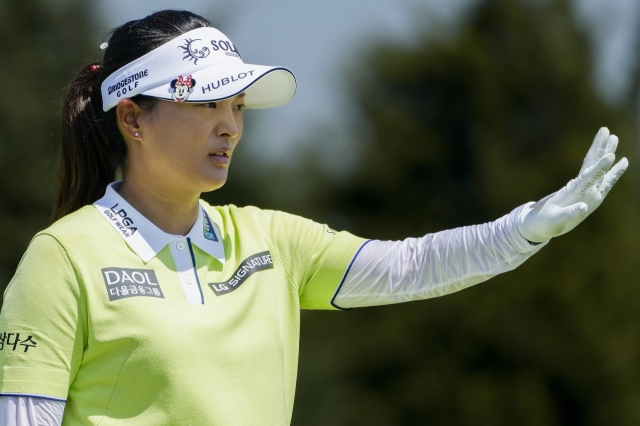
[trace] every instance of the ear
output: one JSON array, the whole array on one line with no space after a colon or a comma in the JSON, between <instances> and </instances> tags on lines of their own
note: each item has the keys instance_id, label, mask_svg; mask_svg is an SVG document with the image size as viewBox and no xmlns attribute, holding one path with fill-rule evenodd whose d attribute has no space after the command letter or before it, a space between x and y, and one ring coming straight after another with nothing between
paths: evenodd
<instances>
[{"instance_id":1,"label":"ear","mask_svg":"<svg viewBox=\"0 0 640 426\"><path fill-rule=\"evenodd\" d=\"M143 111L135 102L130 99L121 99L116 107L116 116L119 129L125 140L129 139L140 140L140 135L141 129L140 122L140 115ZM139 136L135 136L137 132Z\"/></svg>"},{"instance_id":2,"label":"ear","mask_svg":"<svg viewBox=\"0 0 640 426\"><path fill-rule=\"evenodd\" d=\"M175 89L177 81L179 80L175 79L173 80L172 80L170 84L171 88Z\"/></svg>"},{"instance_id":3,"label":"ear","mask_svg":"<svg viewBox=\"0 0 640 426\"><path fill-rule=\"evenodd\" d=\"M196 83L196 80L192 78L191 80L192 84L192 88L195 87Z\"/></svg>"}]
</instances>

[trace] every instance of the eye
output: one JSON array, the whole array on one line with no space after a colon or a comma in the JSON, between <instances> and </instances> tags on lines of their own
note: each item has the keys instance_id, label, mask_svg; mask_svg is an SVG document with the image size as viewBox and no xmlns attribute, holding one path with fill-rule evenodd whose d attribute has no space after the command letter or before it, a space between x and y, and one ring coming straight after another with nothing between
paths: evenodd
<instances>
[{"instance_id":1,"label":"eye","mask_svg":"<svg viewBox=\"0 0 640 426\"><path fill-rule=\"evenodd\" d=\"M211 108L217 108L216 102L210 102L203 104L206 106L204 107Z\"/></svg>"},{"instance_id":2,"label":"eye","mask_svg":"<svg viewBox=\"0 0 640 426\"><path fill-rule=\"evenodd\" d=\"M242 111L240 110L242 110L246 107L245 106L244 104L239 104L235 106L234 109Z\"/></svg>"}]
</instances>

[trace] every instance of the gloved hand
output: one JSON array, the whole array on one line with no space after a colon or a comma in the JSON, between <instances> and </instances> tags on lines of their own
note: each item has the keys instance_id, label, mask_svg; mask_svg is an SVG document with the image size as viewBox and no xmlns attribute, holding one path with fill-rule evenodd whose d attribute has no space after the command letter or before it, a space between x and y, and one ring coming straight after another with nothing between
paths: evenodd
<instances>
[{"instance_id":1,"label":"gloved hand","mask_svg":"<svg viewBox=\"0 0 640 426\"><path fill-rule=\"evenodd\" d=\"M600 205L612 187L628 167L628 160L624 157L613 167L618 140L616 136L610 134L607 128L603 127L598 132L584 160L582 167L578 176L557 192L550 195L535 203L527 205L521 211L518 222L519 230L526 239L535 244L563 234L574 228Z\"/></svg>"}]
</instances>

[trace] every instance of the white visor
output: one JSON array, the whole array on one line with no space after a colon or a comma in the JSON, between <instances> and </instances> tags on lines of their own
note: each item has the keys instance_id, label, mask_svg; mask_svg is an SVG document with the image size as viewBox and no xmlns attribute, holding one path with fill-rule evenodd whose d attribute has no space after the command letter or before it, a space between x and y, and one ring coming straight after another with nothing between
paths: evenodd
<instances>
[{"instance_id":1,"label":"white visor","mask_svg":"<svg viewBox=\"0 0 640 426\"><path fill-rule=\"evenodd\" d=\"M226 99L244 92L245 96L244 101L246 108L266 108L278 106L287 102L294 96L296 89L296 79L288 68L247 64L243 62L237 49L225 35L215 28L203 27L186 33L166 43L111 74L102 84L103 111L107 111L117 105L121 99L130 98L140 94L177 102L204 103Z\"/></svg>"}]
</instances>

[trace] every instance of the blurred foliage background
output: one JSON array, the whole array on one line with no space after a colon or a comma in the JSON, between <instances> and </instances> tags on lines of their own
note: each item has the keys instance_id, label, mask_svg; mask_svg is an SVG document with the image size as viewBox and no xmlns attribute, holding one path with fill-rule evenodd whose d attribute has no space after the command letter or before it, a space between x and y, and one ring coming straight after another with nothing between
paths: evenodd
<instances>
[{"instance_id":1,"label":"blurred foliage background","mask_svg":"<svg viewBox=\"0 0 640 426\"><path fill-rule=\"evenodd\" d=\"M627 97L614 105L603 100L592 85L592 46L576 24L568 1L483 0L474 8L459 31L450 37L427 37L413 46L382 44L372 47L356 60L350 86L363 116L357 159L349 171L334 172L317 159L327 155L329 129L314 129L292 163L274 166L243 153L241 143L227 186L203 197L215 204L253 205L292 212L371 239L401 239L449 228L494 220L526 201L536 200L558 189L575 176L592 139L600 126L607 125L621 140L618 157L627 156L632 166L601 208L577 229L553 242L519 269L452 296L400 305L352 310L347 313L303 312L300 371L292 425L640 425L640 286L638 282L640 243L638 150L637 75ZM0 1L0 78L9 83L0 102L0 278L6 286L32 235L48 225L55 184L53 179L54 155L61 98L75 71L95 57L85 2ZM243 144L260 143L260 135L251 135Z\"/></svg>"}]
</instances>

